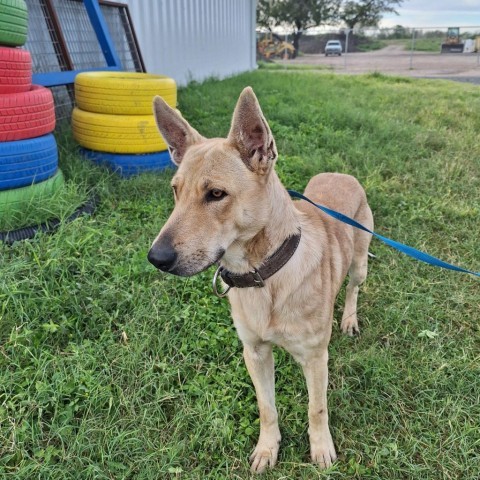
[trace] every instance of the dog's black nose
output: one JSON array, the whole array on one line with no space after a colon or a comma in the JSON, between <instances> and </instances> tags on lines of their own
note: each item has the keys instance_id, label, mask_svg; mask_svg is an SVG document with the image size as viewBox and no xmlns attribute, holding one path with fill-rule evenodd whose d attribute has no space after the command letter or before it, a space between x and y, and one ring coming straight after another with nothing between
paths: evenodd
<instances>
[{"instance_id":1,"label":"dog's black nose","mask_svg":"<svg viewBox=\"0 0 480 480\"><path fill-rule=\"evenodd\" d=\"M154 245L148 253L147 257L148 261L152 264L157 268L163 271L168 271L174 264L177 258L177 254L171 245L164 245L158 246Z\"/></svg>"}]
</instances>

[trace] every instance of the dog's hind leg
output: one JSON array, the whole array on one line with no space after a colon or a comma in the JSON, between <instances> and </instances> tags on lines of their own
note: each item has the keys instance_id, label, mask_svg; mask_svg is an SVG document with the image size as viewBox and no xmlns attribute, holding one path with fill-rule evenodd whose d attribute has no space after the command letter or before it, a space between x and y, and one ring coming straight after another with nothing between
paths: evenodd
<instances>
[{"instance_id":1,"label":"dog's hind leg","mask_svg":"<svg viewBox=\"0 0 480 480\"><path fill-rule=\"evenodd\" d=\"M357 313L357 306L359 287L364 281L367 275L368 257L368 249L371 239L371 235L363 231L355 231L355 239L353 259L349 271L349 282L346 288L346 298L344 310L342 318L341 326L342 332L352 337L359 332ZM364 213L363 218L357 220L364 225L373 230L373 219L370 209L368 208Z\"/></svg>"},{"instance_id":2,"label":"dog's hind leg","mask_svg":"<svg viewBox=\"0 0 480 480\"><path fill-rule=\"evenodd\" d=\"M272 345L267 343L252 345L244 344L244 357L247 368L255 388L258 403L260 418L260 434L258 442L255 449L250 458L252 472L257 473L262 473L267 466L271 468L275 465L277 458L281 437L278 425L278 417L275 405L274 364L272 349Z\"/></svg>"},{"instance_id":3,"label":"dog's hind leg","mask_svg":"<svg viewBox=\"0 0 480 480\"><path fill-rule=\"evenodd\" d=\"M366 263L352 264L349 275L350 275L350 279L346 289L346 298L344 310L341 323L341 328L344 333L350 336L353 336L359 333L359 330L357 314L357 304L359 288L360 284L365 280L367 272L367 268Z\"/></svg>"}]
</instances>

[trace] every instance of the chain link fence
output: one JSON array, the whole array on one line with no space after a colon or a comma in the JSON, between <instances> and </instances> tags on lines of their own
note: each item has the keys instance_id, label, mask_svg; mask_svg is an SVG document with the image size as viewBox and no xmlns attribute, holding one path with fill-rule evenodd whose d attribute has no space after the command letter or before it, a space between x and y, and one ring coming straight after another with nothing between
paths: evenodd
<instances>
[{"instance_id":1,"label":"chain link fence","mask_svg":"<svg viewBox=\"0 0 480 480\"><path fill-rule=\"evenodd\" d=\"M33 73L60 72L98 68L107 68L107 63L83 2L75 0L26 0L29 16L28 36L25 48L31 52ZM143 61L127 6L123 4L106 0L100 0L100 6L109 30L115 49L121 60L123 70L145 72ZM73 83L51 87L55 102L57 125L68 123L74 103Z\"/></svg>"},{"instance_id":2,"label":"chain link fence","mask_svg":"<svg viewBox=\"0 0 480 480\"><path fill-rule=\"evenodd\" d=\"M394 74L407 74L413 76L432 76L437 77L463 76L480 77L480 26L453 28L442 27L420 28L409 28L398 26L392 29L331 30L320 33L303 35L300 40L300 52L296 59L289 59L286 50L281 50L270 58L286 66L290 64L309 64L316 68L347 73L361 73L376 72ZM342 47L342 55L325 55L325 46L329 40L340 40ZM271 40L281 46L291 42L292 37L287 35L274 35Z\"/></svg>"}]
</instances>

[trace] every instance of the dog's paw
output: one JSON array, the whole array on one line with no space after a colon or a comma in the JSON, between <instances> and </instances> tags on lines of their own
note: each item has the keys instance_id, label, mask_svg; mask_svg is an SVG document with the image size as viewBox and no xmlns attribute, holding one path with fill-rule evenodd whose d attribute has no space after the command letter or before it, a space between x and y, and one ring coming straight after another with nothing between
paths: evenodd
<instances>
[{"instance_id":1,"label":"dog's paw","mask_svg":"<svg viewBox=\"0 0 480 480\"><path fill-rule=\"evenodd\" d=\"M319 467L323 469L329 468L335 461L337 458L334 445L332 440L330 436L326 441L315 443L311 443L311 458L313 463L318 464Z\"/></svg>"},{"instance_id":2,"label":"dog's paw","mask_svg":"<svg viewBox=\"0 0 480 480\"><path fill-rule=\"evenodd\" d=\"M352 337L356 335L359 335L360 332L358 324L357 316L355 315L349 315L351 316L344 317L342 320L341 325L341 329L343 333L347 335Z\"/></svg>"},{"instance_id":3,"label":"dog's paw","mask_svg":"<svg viewBox=\"0 0 480 480\"><path fill-rule=\"evenodd\" d=\"M276 464L279 448L279 444L280 440L265 441L261 442L260 439L254 451L250 457L251 468L251 472L259 474L264 472L266 468L273 468Z\"/></svg>"}]
</instances>

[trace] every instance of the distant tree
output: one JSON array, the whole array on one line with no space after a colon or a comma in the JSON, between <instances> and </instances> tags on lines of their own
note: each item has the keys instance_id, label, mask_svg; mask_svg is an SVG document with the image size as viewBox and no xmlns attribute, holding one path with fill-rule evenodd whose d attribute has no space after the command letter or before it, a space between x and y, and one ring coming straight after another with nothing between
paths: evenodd
<instances>
[{"instance_id":1,"label":"distant tree","mask_svg":"<svg viewBox=\"0 0 480 480\"><path fill-rule=\"evenodd\" d=\"M429 31L423 32L423 35L427 38L436 38L441 37L442 39L445 35L445 32L441 30L432 30L434 31ZM417 35L418 35L420 31L417 31Z\"/></svg>"},{"instance_id":2,"label":"distant tree","mask_svg":"<svg viewBox=\"0 0 480 480\"><path fill-rule=\"evenodd\" d=\"M267 28L271 31L275 27L281 26L290 31L293 39L292 43L295 50L294 57L298 54L300 38L307 29L318 26L328 24L332 24L338 21L338 16L341 0L259 0L257 7L257 24Z\"/></svg>"},{"instance_id":3,"label":"distant tree","mask_svg":"<svg viewBox=\"0 0 480 480\"><path fill-rule=\"evenodd\" d=\"M353 29L357 26L368 27L377 26L384 13L393 13L398 14L395 8L403 3L404 0L348 0L344 2L339 14L339 19L345 23L349 29Z\"/></svg>"},{"instance_id":4,"label":"distant tree","mask_svg":"<svg viewBox=\"0 0 480 480\"><path fill-rule=\"evenodd\" d=\"M411 35L411 30L401 25L396 25L393 29L392 34L391 32L390 38L399 39L409 38Z\"/></svg>"}]
</instances>

